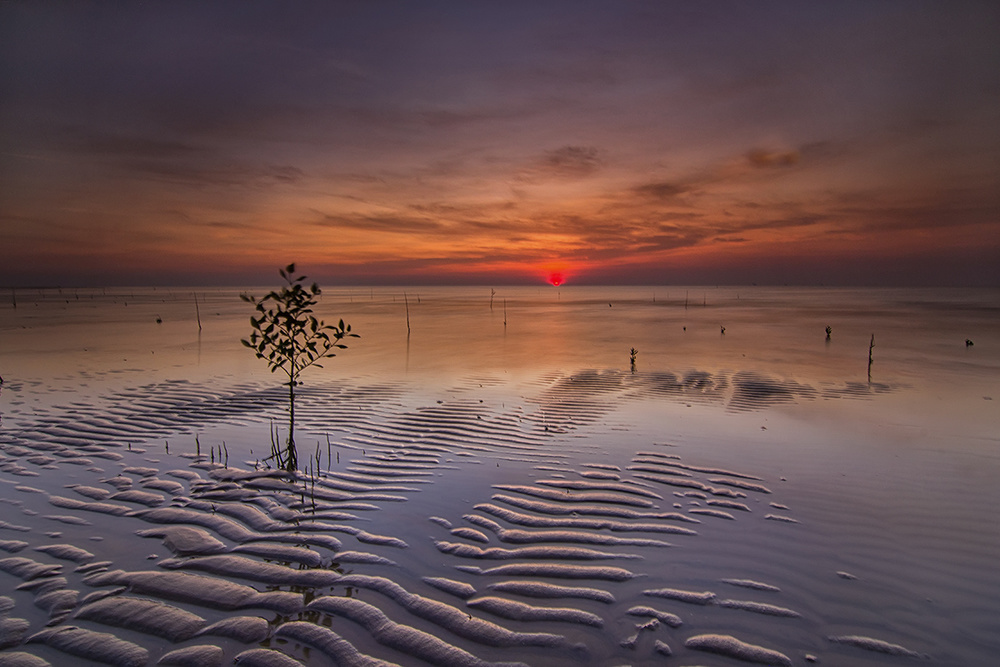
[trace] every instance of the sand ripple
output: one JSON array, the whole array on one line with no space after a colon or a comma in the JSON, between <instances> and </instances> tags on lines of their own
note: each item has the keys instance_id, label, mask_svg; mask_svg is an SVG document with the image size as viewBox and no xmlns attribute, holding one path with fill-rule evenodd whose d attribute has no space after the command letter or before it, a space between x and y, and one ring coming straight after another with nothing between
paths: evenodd
<instances>
[{"instance_id":1,"label":"sand ripple","mask_svg":"<svg viewBox=\"0 0 1000 667\"><path fill-rule=\"evenodd\" d=\"M435 636L407 625L394 622L375 606L356 599L325 596L318 598L309 604L309 609L321 611L332 615L341 616L360 625L368 631L377 642L433 664L452 665L459 667L486 667L491 664Z\"/></svg>"},{"instance_id":2,"label":"sand ripple","mask_svg":"<svg viewBox=\"0 0 1000 667\"><path fill-rule=\"evenodd\" d=\"M43 643L66 654L119 667L142 667L148 662L149 651L131 642L123 640L111 634L97 632L74 626L62 626L37 632L27 639L27 643Z\"/></svg>"},{"instance_id":3,"label":"sand ripple","mask_svg":"<svg viewBox=\"0 0 1000 667\"><path fill-rule=\"evenodd\" d=\"M850 635L843 636L830 636L829 641L844 644L869 651L902 657L917 658L928 657L899 645L864 636Z\"/></svg>"},{"instance_id":4,"label":"sand ripple","mask_svg":"<svg viewBox=\"0 0 1000 667\"><path fill-rule=\"evenodd\" d=\"M174 650L164 655L157 661L158 665L185 667L218 667L222 665L225 653L222 648L212 645L197 645Z\"/></svg>"},{"instance_id":5,"label":"sand ripple","mask_svg":"<svg viewBox=\"0 0 1000 667\"><path fill-rule=\"evenodd\" d=\"M85 605L75 614L75 618L138 631L162 637L172 642L179 642L192 638L205 624L205 619L197 615L174 606L152 600L120 596L102 599Z\"/></svg>"},{"instance_id":6,"label":"sand ripple","mask_svg":"<svg viewBox=\"0 0 1000 667\"><path fill-rule=\"evenodd\" d=\"M791 667L792 663L788 657L780 652L744 642L728 635L712 634L704 634L689 638L684 642L687 648L715 653L748 662L772 665L779 665L783 667Z\"/></svg>"},{"instance_id":7,"label":"sand ripple","mask_svg":"<svg viewBox=\"0 0 1000 667\"><path fill-rule=\"evenodd\" d=\"M296 641L313 647L331 659L337 664L354 665L361 667L390 667L395 664L384 661L362 654L351 644L331 630L307 622L291 622L282 625L276 633L276 637ZM261 665L261 667L271 667L296 666L302 664L276 652L259 649L254 652L247 651L236 658L239 665Z\"/></svg>"},{"instance_id":8,"label":"sand ripple","mask_svg":"<svg viewBox=\"0 0 1000 667\"><path fill-rule=\"evenodd\" d=\"M525 581L507 581L494 583L487 586L492 590L530 597L543 598L579 598L597 601L608 604L615 602L615 598L610 592L595 588L562 586L543 582Z\"/></svg>"},{"instance_id":9,"label":"sand ripple","mask_svg":"<svg viewBox=\"0 0 1000 667\"><path fill-rule=\"evenodd\" d=\"M0 550L14 555L0 559L0 574L18 582L12 597L0 597L0 638L3 660L39 660L27 650L39 642L73 657L125 665L149 663L149 655L163 656L161 664L216 665L234 660L241 665L409 664L490 665L507 655L536 664L649 664L670 655L710 652L746 662L791 664L785 653L761 645L748 628L762 627L761 637L774 637L782 626L806 633L815 625L808 604L781 602L784 594L757 565L769 556L755 538L741 567L695 580L686 576L703 542L737 544L744 535L801 530L793 512L782 502L781 485L772 487L773 475L691 463L652 444L631 456L567 435L609 426L604 418L621 402L665 391L717 400L726 378L690 374L683 379L588 371L545 378L536 394L513 405L472 399L473 384L429 406L407 407L401 387L312 385L302 392L301 458L307 470L291 473L267 468L258 456L215 445L178 446L177 439L213 427L235 429L281 412L282 393L249 385L214 392L187 382L147 384L104 399L111 407L89 414L86 405L43 417L37 432L1 433L0 471L25 501L1 499L25 517L0 524L23 539L0 540ZM732 409L806 397L809 389L763 377L738 376ZM869 652L912 657L918 653L867 636L829 636L830 642ZM682 617L673 612L696 614L699 631L741 623L741 638L707 632L681 639ZM725 599L700 588L715 580L769 601ZM113 525L114 546L82 540ZM67 483L49 484L46 475L71 469ZM444 505L437 498L454 481L459 488ZM679 535L676 551L667 551L663 535ZM137 554L117 551L133 539ZM628 569L602 563L627 559ZM62 514L44 514L43 506L56 506ZM755 512L762 505L782 513Z\"/></svg>"},{"instance_id":10,"label":"sand ripple","mask_svg":"<svg viewBox=\"0 0 1000 667\"><path fill-rule=\"evenodd\" d=\"M479 609L498 616L519 621L552 621L576 623L597 627L603 627L603 621L600 616L574 608L560 607L541 607L497 597L488 596L467 601L467 605L472 608Z\"/></svg>"}]
</instances>

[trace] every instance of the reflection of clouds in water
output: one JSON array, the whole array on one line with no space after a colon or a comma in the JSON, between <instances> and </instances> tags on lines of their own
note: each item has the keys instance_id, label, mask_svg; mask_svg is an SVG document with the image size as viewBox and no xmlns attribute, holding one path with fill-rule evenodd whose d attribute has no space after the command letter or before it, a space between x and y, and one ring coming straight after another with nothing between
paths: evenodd
<instances>
[{"instance_id":1,"label":"reflection of clouds in water","mask_svg":"<svg viewBox=\"0 0 1000 667\"><path fill-rule=\"evenodd\" d=\"M815 398L817 391L811 387L791 380L776 379L751 372L739 372L733 376L732 381L734 390L728 406L732 410L749 410L765 408L775 404L791 402L799 398Z\"/></svg>"},{"instance_id":2,"label":"reflection of clouds in water","mask_svg":"<svg viewBox=\"0 0 1000 667\"><path fill-rule=\"evenodd\" d=\"M841 385L830 385L818 390L812 386L787 379L775 378L752 372L739 372L732 377L734 391L727 407L732 410L744 411L764 409L779 404L796 402L803 399L829 398L851 398L862 399L896 391L898 387L885 383L847 382Z\"/></svg>"},{"instance_id":3,"label":"reflection of clouds in water","mask_svg":"<svg viewBox=\"0 0 1000 667\"><path fill-rule=\"evenodd\" d=\"M759 410L780 404L794 403L804 399L829 398L868 398L893 391L898 388L885 383L846 382L842 385L827 385L819 389L805 383L751 371L740 371L730 376L703 371L693 370L680 374L663 371L633 375L618 371L602 371L589 370L552 379L549 389L542 393L540 403L546 411L569 404L568 395L573 397L572 405L579 411L586 405L590 407L593 418L612 409L609 400L616 394L622 398L658 399L665 398L681 401L723 402L729 410L744 411Z\"/></svg>"},{"instance_id":4,"label":"reflection of clouds in water","mask_svg":"<svg viewBox=\"0 0 1000 667\"><path fill-rule=\"evenodd\" d=\"M297 404L298 420L304 429L320 432L343 427L376 432L391 430L401 437L411 436L417 431L450 440L455 429L470 428L479 433L531 448L536 437L568 432L594 423L627 401L662 400L724 404L728 410L750 411L819 398L870 398L895 391L898 387L884 383L848 382L841 385L825 384L819 389L796 381L743 370L730 376L691 369L681 374L662 372L631 374L623 371L589 369L570 374L558 373L536 379L540 390L524 400L535 409L508 408L498 413L480 403L453 403L443 408L447 414L440 414L432 407L405 414L391 413L407 391L404 387L386 383L348 387L340 383L313 384L303 389ZM20 401L12 402L16 416L37 423L4 431L8 437L41 440L71 447L89 443L111 444L121 440L140 441L174 433L192 433L205 424L254 422L270 418L282 420L287 399L282 387L241 383L222 390L192 382L175 380L140 385L94 399L90 405L75 400L72 409L36 410L32 419L17 408ZM474 392L498 383L479 377L458 382L453 391ZM17 391L23 386L7 382L6 389Z\"/></svg>"},{"instance_id":5,"label":"reflection of clouds in water","mask_svg":"<svg viewBox=\"0 0 1000 667\"><path fill-rule=\"evenodd\" d=\"M822 396L825 398L867 398L877 394L890 393L898 388L885 383L878 383L848 382L841 386L836 386L823 389Z\"/></svg>"},{"instance_id":6,"label":"reflection of clouds in water","mask_svg":"<svg viewBox=\"0 0 1000 667\"><path fill-rule=\"evenodd\" d=\"M641 393L656 396L675 396L682 397L687 400L696 399L721 400L729 384L727 378L723 376L714 376L710 373L702 371L688 371L682 376L667 372L654 372L641 378L642 389Z\"/></svg>"}]
</instances>

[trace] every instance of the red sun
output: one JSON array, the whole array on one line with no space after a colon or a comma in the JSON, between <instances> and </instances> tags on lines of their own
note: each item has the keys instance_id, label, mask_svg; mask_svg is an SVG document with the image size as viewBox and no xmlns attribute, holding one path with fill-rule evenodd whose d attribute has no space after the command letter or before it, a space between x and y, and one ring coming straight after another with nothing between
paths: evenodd
<instances>
[{"instance_id":1,"label":"red sun","mask_svg":"<svg viewBox=\"0 0 1000 667\"><path fill-rule=\"evenodd\" d=\"M548 277L548 282L554 286L560 286L564 281L564 275L560 272L551 272Z\"/></svg>"}]
</instances>

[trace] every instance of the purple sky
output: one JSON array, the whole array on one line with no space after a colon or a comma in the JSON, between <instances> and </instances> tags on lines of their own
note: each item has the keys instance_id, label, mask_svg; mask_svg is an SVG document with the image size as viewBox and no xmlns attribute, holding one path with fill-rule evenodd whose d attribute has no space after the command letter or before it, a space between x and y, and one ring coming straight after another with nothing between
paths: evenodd
<instances>
[{"instance_id":1,"label":"purple sky","mask_svg":"<svg viewBox=\"0 0 1000 667\"><path fill-rule=\"evenodd\" d=\"M0 2L0 285L221 284L273 281L277 267L290 262L327 283L470 283L541 282L551 271L563 272L568 283L745 283L1000 286L1000 3L898 1L890 2L134 2Z\"/></svg>"}]
</instances>

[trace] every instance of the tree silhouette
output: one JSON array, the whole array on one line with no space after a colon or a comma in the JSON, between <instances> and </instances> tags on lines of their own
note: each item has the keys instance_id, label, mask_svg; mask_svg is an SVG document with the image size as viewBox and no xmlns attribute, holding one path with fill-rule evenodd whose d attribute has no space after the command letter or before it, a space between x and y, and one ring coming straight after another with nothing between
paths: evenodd
<instances>
[{"instance_id":1,"label":"tree silhouette","mask_svg":"<svg viewBox=\"0 0 1000 667\"><path fill-rule=\"evenodd\" d=\"M248 339L241 339L243 345L253 350L257 357L266 361L272 373L280 371L287 377L288 397L288 434L284 454L276 449L269 458L274 458L277 466L293 473L297 468L297 454L294 438L295 412L295 388L300 384L299 377L302 371L311 366L322 367L318 362L325 357L334 357L337 349L347 349L342 339L358 337L342 319L335 326L326 324L313 315L313 308L317 303L321 290L315 282L305 288L306 275L295 275L294 263L278 271L287 284L279 290L272 291L260 299L245 294L241 295L241 300L254 304L258 314L250 318L252 331Z\"/></svg>"}]
</instances>

